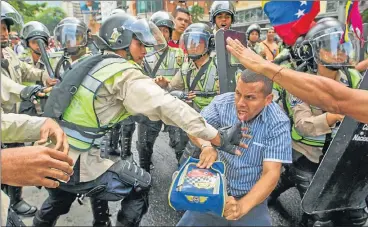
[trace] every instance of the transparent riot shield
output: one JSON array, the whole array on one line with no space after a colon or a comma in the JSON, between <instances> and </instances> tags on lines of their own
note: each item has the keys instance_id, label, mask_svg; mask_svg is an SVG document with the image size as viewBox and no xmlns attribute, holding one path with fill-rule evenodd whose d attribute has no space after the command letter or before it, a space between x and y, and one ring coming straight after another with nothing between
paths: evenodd
<instances>
[{"instance_id":1,"label":"transparent riot shield","mask_svg":"<svg viewBox=\"0 0 368 227\"><path fill-rule=\"evenodd\" d=\"M366 206L365 198L368 196L368 124L364 124L356 121L349 117L345 117L336 135L332 141L302 201L302 209L309 214L315 214L333 211L340 211L352 209L360 209ZM360 89L368 90L368 77L366 72L363 80L360 85Z\"/></svg>"},{"instance_id":2,"label":"transparent riot shield","mask_svg":"<svg viewBox=\"0 0 368 227\"><path fill-rule=\"evenodd\" d=\"M226 48L226 40L228 36L234 39L238 39L246 47L246 34L238 31L228 29L228 30L221 29L216 32L215 37L216 55L220 89L220 93L233 92L235 91L237 76L241 71L245 69L243 65L240 64L238 60L229 53Z\"/></svg>"}]
</instances>

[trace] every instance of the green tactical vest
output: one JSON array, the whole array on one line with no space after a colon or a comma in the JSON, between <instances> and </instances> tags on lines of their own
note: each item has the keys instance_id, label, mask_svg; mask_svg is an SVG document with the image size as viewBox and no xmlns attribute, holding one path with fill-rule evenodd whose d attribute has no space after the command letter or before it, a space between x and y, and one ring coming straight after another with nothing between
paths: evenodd
<instances>
[{"instance_id":1,"label":"green tactical vest","mask_svg":"<svg viewBox=\"0 0 368 227\"><path fill-rule=\"evenodd\" d=\"M293 124L291 132L291 136L294 141L302 143L306 145L317 147L323 147L325 142L325 135L317 137L311 137L301 136L297 131ZM362 77L358 71L354 69L349 69L349 72L351 76L352 82L352 88L356 88L358 87ZM287 112L289 116L290 119L293 119L292 111L291 109L291 105L288 98L287 100L286 98L286 104ZM287 92L284 89L283 92Z\"/></svg>"},{"instance_id":2,"label":"green tactical vest","mask_svg":"<svg viewBox=\"0 0 368 227\"><path fill-rule=\"evenodd\" d=\"M215 63L216 59L217 58L213 57L209 60L211 61L206 71L197 84L196 89L199 88L199 90L193 90L196 91L201 92L205 94L207 92L216 92L216 94L219 90L217 83L218 78L218 74L216 62ZM198 97L198 96L193 99L193 107L198 111L202 110L204 107L208 106L211 101L213 100L214 96L214 95L209 96L211 97ZM182 72L182 76L184 83L185 87L185 91L188 93L189 89L187 85L187 72L189 71L190 63L185 62L183 66L184 70ZM193 72L191 76L191 81L193 81L196 76ZM191 61L190 61L193 65L195 63ZM198 72L200 70L197 70L197 74Z\"/></svg>"},{"instance_id":3,"label":"green tactical vest","mask_svg":"<svg viewBox=\"0 0 368 227\"><path fill-rule=\"evenodd\" d=\"M65 133L67 134L69 144L75 149L82 151L88 151L92 146L96 138L99 138L104 135L106 131L117 123L125 119L131 115L127 112L122 112L115 116L111 122L107 125L101 125L94 108L94 101L99 90L103 84L113 84L115 78L123 76L122 73L128 69L136 69L142 71L141 67L132 61L127 61L120 58L107 58L94 67L88 75L84 79L82 83L78 88L76 93L73 97L70 104L64 112L63 115L63 120L64 124L61 124Z\"/></svg>"},{"instance_id":4,"label":"green tactical vest","mask_svg":"<svg viewBox=\"0 0 368 227\"><path fill-rule=\"evenodd\" d=\"M168 50L166 55L164 59L158 69L155 76L162 76L169 80L170 81L180 69L183 63L184 59L184 53L182 49L178 48L176 48L168 47ZM152 56L147 58L148 61L157 63L160 57L161 56L157 53ZM150 69L153 70L154 66Z\"/></svg>"}]
</instances>

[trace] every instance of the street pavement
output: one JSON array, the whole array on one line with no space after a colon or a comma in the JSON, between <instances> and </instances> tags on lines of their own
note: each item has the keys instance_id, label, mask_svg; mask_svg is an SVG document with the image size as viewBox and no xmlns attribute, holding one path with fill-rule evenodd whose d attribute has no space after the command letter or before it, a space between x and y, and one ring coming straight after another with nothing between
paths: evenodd
<instances>
[{"instance_id":1,"label":"street pavement","mask_svg":"<svg viewBox=\"0 0 368 227\"><path fill-rule=\"evenodd\" d=\"M168 144L169 139L167 133L161 132L154 146L153 162L156 168L152 171L153 185L150 194L150 205L149 210L141 222L141 226L175 226L184 212L178 212L172 209L168 204L168 192L171 182L172 173L177 169L177 163L173 149ZM279 212L271 206L270 210L274 226L296 226L301 217L300 200L300 196L294 187L281 195L279 200L278 207L282 207L286 212ZM56 226L91 226L93 219L89 199L85 198L82 205L75 201L69 213L60 217ZM29 202L36 206L40 207L42 203L47 197L47 192L44 188L40 190L35 187L25 187L23 197ZM120 207L119 202L109 202L112 223L115 224L117 214ZM138 161L138 157L135 151L135 143L137 136L135 132L132 146L135 160ZM32 218L24 218L23 220L27 226L31 226L32 222Z\"/></svg>"}]
</instances>

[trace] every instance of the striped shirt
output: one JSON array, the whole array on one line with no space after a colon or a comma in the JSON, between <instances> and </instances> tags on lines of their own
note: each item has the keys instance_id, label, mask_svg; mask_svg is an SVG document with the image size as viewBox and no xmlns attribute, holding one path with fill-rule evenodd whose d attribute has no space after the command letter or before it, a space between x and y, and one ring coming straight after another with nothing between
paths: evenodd
<instances>
[{"instance_id":1,"label":"striped shirt","mask_svg":"<svg viewBox=\"0 0 368 227\"><path fill-rule=\"evenodd\" d=\"M248 133L253 137L249 139L243 138L242 142L248 144L248 149L239 148L243 155L238 156L232 155L219 150L219 160L225 163L226 169L225 174L227 179L228 193L233 196L242 196L249 192L260 178L263 170L263 161L268 161L286 163L292 163L292 149L290 131L290 123L288 118L277 104L273 102L265 107L257 117L244 125L250 129ZM217 96L209 105L202 110L201 114L206 120L210 124L216 128L219 128L235 124L239 121L237 114L233 92Z\"/></svg>"}]
</instances>

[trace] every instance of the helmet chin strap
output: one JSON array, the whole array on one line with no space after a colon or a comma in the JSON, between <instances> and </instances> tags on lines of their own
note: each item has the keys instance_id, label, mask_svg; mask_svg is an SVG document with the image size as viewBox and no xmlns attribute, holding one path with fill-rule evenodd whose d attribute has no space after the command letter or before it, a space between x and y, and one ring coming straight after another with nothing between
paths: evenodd
<instances>
[{"instance_id":1,"label":"helmet chin strap","mask_svg":"<svg viewBox=\"0 0 368 227\"><path fill-rule=\"evenodd\" d=\"M194 61L198 60L210 52L209 50L207 51L201 55L198 55L193 57L189 57L189 54L188 57L189 58Z\"/></svg>"},{"instance_id":2,"label":"helmet chin strap","mask_svg":"<svg viewBox=\"0 0 368 227\"><path fill-rule=\"evenodd\" d=\"M9 41L5 41L7 42L1 42L1 48L5 48L9 46Z\"/></svg>"},{"instance_id":3,"label":"helmet chin strap","mask_svg":"<svg viewBox=\"0 0 368 227\"><path fill-rule=\"evenodd\" d=\"M329 64L323 61L324 60L319 59L323 66L332 71L337 71L341 69L342 69L343 66L325 66Z\"/></svg>"},{"instance_id":4,"label":"helmet chin strap","mask_svg":"<svg viewBox=\"0 0 368 227\"><path fill-rule=\"evenodd\" d=\"M41 54L41 52L37 51L30 47L31 50L36 54L40 56Z\"/></svg>"},{"instance_id":5,"label":"helmet chin strap","mask_svg":"<svg viewBox=\"0 0 368 227\"><path fill-rule=\"evenodd\" d=\"M128 47L124 49L126 52L126 60L129 60L127 61L132 60L134 61L129 49L129 47Z\"/></svg>"}]
</instances>

